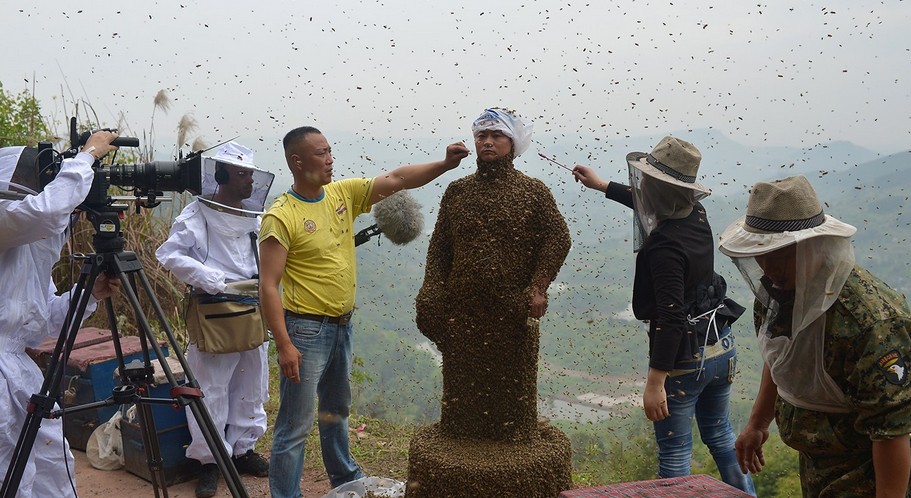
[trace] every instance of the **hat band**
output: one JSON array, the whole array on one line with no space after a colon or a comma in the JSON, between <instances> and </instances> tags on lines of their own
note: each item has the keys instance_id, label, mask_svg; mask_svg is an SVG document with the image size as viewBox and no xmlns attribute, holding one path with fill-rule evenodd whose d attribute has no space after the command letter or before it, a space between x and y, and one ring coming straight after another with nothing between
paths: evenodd
<instances>
[{"instance_id":1,"label":"hat band","mask_svg":"<svg viewBox=\"0 0 911 498\"><path fill-rule=\"evenodd\" d=\"M747 215L745 219L746 226L769 232L792 232L816 227L822 225L826 219L823 210L820 213L810 218L795 220L771 220L751 215Z\"/></svg>"},{"instance_id":2,"label":"hat band","mask_svg":"<svg viewBox=\"0 0 911 498\"><path fill-rule=\"evenodd\" d=\"M682 174L670 167L657 160L657 159L649 153L646 157L647 162L664 173L676 179L676 180L688 183L695 183L696 177Z\"/></svg>"}]
</instances>

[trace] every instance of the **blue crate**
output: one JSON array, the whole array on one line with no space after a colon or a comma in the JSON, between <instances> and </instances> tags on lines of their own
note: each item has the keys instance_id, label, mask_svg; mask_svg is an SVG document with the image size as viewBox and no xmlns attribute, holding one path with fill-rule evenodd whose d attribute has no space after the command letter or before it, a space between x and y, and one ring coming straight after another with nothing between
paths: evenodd
<instances>
[{"instance_id":1,"label":"blue crate","mask_svg":"<svg viewBox=\"0 0 911 498\"><path fill-rule=\"evenodd\" d=\"M178 407L176 400L173 405L168 405L156 403L151 403L151 409L157 431L187 424L186 409L183 407ZM154 365L156 372L156 379L160 379L161 384L150 386L149 392L143 396L158 399L173 399L170 392L171 388L163 374L159 375L157 374L160 370L160 365L156 362ZM179 385L183 384L185 376L182 367L177 359L169 356L166 360L168 366Z\"/></svg>"},{"instance_id":2,"label":"blue crate","mask_svg":"<svg viewBox=\"0 0 911 498\"><path fill-rule=\"evenodd\" d=\"M155 428L160 450L161 465L164 471L165 485L170 485L190 480L196 478L201 466L198 460L186 458L185 451L191 440L187 424L163 429ZM151 482L151 474L138 420L130 422L124 419L121 424L121 432L123 441L124 465L127 471L144 479Z\"/></svg>"},{"instance_id":3,"label":"blue crate","mask_svg":"<svg viewBox=\"0 0 911 498\"><path fill-rule=\"evenodd\" d=\"M114 374L118 367L118 363L113 341L108 341L88 345L71 351L61 386L61 397L64 408L105 400L112 395L115 385L120 385L119 379L115 379ZM84 450L89 437L98 425L110 419L119 408L116 404L64 415L64 433L72 448ZM122 337L120 341L124 362L128 363L135 359L142 360L141 344L139 337ZM168 355L166 343L160 343L163 354ZM150 351L153 362L157 362L154 352ZM69 390L71 395L64 394Z\"/></svg>"}]
</instances>

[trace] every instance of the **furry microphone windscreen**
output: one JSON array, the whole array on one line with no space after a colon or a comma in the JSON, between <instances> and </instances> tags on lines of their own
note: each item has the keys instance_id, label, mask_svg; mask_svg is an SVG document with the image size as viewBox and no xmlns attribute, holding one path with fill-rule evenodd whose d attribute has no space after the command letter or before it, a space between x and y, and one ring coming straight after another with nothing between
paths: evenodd
<instances>
[{"instance_id":1,"label":"furry microphone windscreen","mask_svg":"<svg viewBox=\"0 0 911 498\"><path fill-rule=\"evenodd\" d=\"M420 235L423 229L423 216L420 210L421 206L407 190L402 190L374 204L373 211L376 224L387 238L393 243L399 245L405 244L413 240Z\"/></svg>"}]
</instances>

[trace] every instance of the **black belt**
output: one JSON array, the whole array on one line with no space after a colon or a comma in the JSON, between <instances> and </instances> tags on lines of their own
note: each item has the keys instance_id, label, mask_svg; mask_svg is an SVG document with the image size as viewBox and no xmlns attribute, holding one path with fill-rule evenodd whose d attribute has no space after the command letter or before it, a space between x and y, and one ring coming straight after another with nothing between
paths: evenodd
<instances>
[{"instance_id":1,"label":"black belt","mask_svg":"<svg viewBox=\"0 0 911 498\"><path fill-rule=\"evenodd\" d=\"M339 316L330 316L304 313L306 314L296 313L285 309L285 316L290 316L296 318L322 322L323 321L334 324L344 325L350 322L353 312L351 311Z\"/></svg>"}]
</instances>

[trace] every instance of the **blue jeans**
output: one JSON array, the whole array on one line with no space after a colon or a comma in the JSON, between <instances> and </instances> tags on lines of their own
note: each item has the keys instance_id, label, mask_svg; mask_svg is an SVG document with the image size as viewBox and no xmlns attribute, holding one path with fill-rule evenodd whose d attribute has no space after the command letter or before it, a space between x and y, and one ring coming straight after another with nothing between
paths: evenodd
<instances>
[{"instance_id":1,"label":"blue jeans","mask_svg":"<svg viewBox=\"0 0 911 498\"><path fill-rule=\"evenodd\" d=\"M302 355L300 370L300 383L295 384L282 375L280 381L280 405L274 427L269 476L270 489L273 498L301 498L300 484L305 456L305 444L313 423L316 397L318 397L318 425L323 462L333 488L365 476L349 451L348 422L351 400L351 392L349 378L353 358L351 345L352 327L350 322L344 325L329 323L327 319L316 321L286 315L286 326L292 342Z\"/></svg>"},{"instance_id":2,"label":"blue jeans","mask_svg":"<svg viewBox=\"0 0 911 498\"><path fill-rule=\"evenodd\" d=\"M736 458L735 439L729 419L729 400L732 382L736 368L736 353L733 336L727 326L721 333L721 339L713 346L708 346L709 354L719 353L715 356L706 359L701 372L699 368L700 360L679 363L665 382L670 417L653 423L659 451L659 477L666 478L689 475L693 441L692 420L695 415L702 441L709 449L724 482L754 496L756 492L750 475L742 473Z\"/></svg>"}]
</instances>

